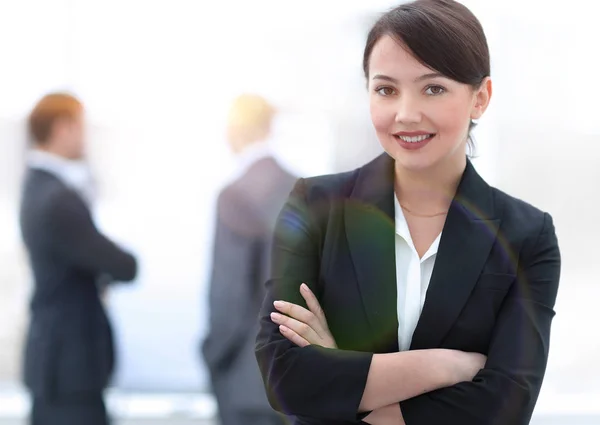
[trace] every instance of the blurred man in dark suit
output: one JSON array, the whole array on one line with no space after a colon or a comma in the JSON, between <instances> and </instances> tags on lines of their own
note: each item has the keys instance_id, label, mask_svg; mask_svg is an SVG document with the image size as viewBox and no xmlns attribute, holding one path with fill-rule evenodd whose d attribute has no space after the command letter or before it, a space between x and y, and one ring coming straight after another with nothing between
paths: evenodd
<instances>
[{"instance_id":1,"label":"blurred man in dark suit","mask_svg":"<svg viewBox=\"0 0 600 425\"><path fill-rule=\"evenodd\" d=\"M24 363L24 378L33 400L30 424L35 425L106 425L108 420L103 398L103 393L109 382L114 362L112 331L100 297L99 281L132 281L136 275L136 259L100 233L94 224L90 210L93 194L89 171L83 160L84 152L84 111L81 103L72 95L56 93L43 97L30 114L28 124L34 146L27 158L28 168L23 190L20 217L21 231L28 254L35 282L30 308L31 317L26 343Z\"/></svg>"},{"instance_id":2,"label":"blurred man in dark suit","mask_svg":"<svg viewBox=\"0 0 600 425\"><path fill-rule=\"evenodd\" d=\"M254 353L254 346L258 315L264 296L264 286L269 267L272 233L276 219L295 182L296 178L281 167L270 153L268 141L274 110L262 97L254 95L242 95L235 100L230 112L228 123L228 140L232 150L239 160L239 177L222 191L218 199L213 264L209 300L210 304L209 333L203 345L203 354L210 373L222 425L275 425L284 424L285 420L269 406Z\"/></svg>"}]
</instances>

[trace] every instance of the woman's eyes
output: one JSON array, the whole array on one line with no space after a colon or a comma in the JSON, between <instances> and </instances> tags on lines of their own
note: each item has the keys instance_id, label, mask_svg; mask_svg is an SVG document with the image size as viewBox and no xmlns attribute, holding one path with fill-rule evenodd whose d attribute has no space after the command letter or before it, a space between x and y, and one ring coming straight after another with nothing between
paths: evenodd
<instances>
[{"instance_id":1,"label":"woman's eyes","mask_svg":"<svg viewBox=\"0 0 600 425\"><path fill-rule=\"evenodd\" d=\"M446 89L438 85L431 85L426 88L425 93L432 96L436 96L445 93Z\"/></svg>"},{"instance_id":2,"label":"woman's eyes","mask_svg":"<svg viewBox=\"0 0 600 425\"><path fill-rule=\"evenodd\" d=\"M393 94L394 94L395 90L394 89L390 87L385 86L383 87L378 87L375 91L380 95L385 96L389 96Z\"/></svg>"},{"instance_id":3,"label":"woman's eyes","mask_svg":"<svg viewBox=\"0 0 600 425\"><path fill-rule=\"evenodd\" d=\"M446 92L446 90L444 87L437 85L431 85L425 88L424 94L431 96L437 96L442 94ZM387 86L384 86L375 88L375 92L380 95L386 97L396 94L396 90L394 88Z\"/></svg>"}]
</instances>

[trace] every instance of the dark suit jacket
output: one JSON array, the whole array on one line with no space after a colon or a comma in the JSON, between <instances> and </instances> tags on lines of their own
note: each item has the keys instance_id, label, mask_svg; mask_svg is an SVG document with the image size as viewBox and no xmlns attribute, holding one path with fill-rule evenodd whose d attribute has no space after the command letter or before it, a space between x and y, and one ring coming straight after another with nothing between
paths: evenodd
<instances>
[{"instance_id":1,"label":"dark suit jacket","mask_svg":"<svg viewBox=\"0 0 600 425\"><path fill-rule=\"evenodd\" d=\"M393 185L393 160L385 154L353 172L300 180L287 201L277 224L272 269L262 310L256 352L271 403L276 409L299 416L299 424L349 424L357 421L357 411L365 386L373 353L398 352L397 329ZM488 424L519 425L528 424L543 380L547 360L550 329L560 272L560 254L551 217L528 204L487 185L468 162L445 223L433 273L422 313L413 337L411 349L446 348L487 354L487 364L471 382L465 382L416 397L400 404L407 425L483 425ZM273 301L279 299L305 305L298 291L301 282L306 282L319 298L339 351L315 346L296 347L282 336L269 317Z\"/></svg>"},{"instance_id":2,"label":"dark suit jacket","mask_svg":"<svg viewBox=\"0 0 600 425\"><path fill-rule=\"evenodd\" d=\"M51 398L91 392L100 393L108 384L114 361L113 344L110 326L98 293L97 282L100 277L110 276L114 280L128 281L134 279L136 272L136 260L101 234L94 225L89 209L78 194L66 186L55 176L45 171L30 169L26 177L22 199L20 215L21 231L29 256L35 282L31 305L31 315L25 350L24 375L26 385L36 397Z\"/></svg>"},{"instance_id":3,"label":"dark suit jacket","mask_svg":"<svg viewBox=\"0 0 600 425\"><path fill-rule=\"evenodd\" d=\"M216 391L223 390L232 404L231 408L270 410L254 354L254 346L260 307L265 294L264 285L269 271L273 229L278 215L297 178L281 168L273 158L268 157L255 162L245 174L224 189L218 198L217 219L209 300L209 333L203 345L204 358L211 374Z\"/></svg>"}]
</instances>

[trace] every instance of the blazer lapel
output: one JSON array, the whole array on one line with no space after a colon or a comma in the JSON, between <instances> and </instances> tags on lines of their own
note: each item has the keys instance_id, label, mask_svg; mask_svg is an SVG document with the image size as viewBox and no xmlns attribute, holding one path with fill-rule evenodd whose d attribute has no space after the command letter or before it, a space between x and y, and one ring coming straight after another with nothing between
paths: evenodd
<instances>
[{"instance_id":1,"label":"blazer lapel","mask_svg":"<svg viewBox=\"0 0 600 425\"><path fill-rule=\"evenodd\" d=\"M411 349L421 349L439 347L461 311L475 285L496 238L499 222L495 217L492 190L477 173L469 161L453 201L444 226L433 272L422 312L412 339Z\"/></svg>"},{"instance_id":2,"label":"blazer lapel","mask_svg":"<svg viewBox=\"0 0 600 425\"><path fill-rule=\"evenodd\" d=\"M359 170L351 196L345 200L344 209L345 228L351 256L367 318L372 329L375 352L398 351L398 327L396 301L395 234L394 211L394 171L393 160L387 154L383 154Z\"/></svg>"}]
</instances>

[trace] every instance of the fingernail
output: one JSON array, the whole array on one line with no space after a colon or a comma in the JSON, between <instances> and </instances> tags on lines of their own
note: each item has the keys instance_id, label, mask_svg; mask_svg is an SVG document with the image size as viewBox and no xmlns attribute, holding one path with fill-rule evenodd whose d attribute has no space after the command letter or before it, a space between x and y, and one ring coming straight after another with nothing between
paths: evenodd
<instances>
[{"instance_id":1,"label":"fingernail","mask_svg":"<svg viewBox=\"0 0 600 425\"><path fill-rule=\"evenodd\" d=\"M284 307L285 303L282 301L276 301L275 300L274 305L276 308L280 308Z\"/></svg>"},{"instance_id":2,"label":"fingernail","mask_svg":"<svg viewBox=\"0 0 600 425\"><path fill-rule=\"evenodd\" d=\"M288 330L288 328L282 325L281 326L280 324L279 329L282 333L286 333Z\"/></svg>"},{"instance_id":3,"label":"fingernail","mask_svg":"<svg viewBox=\"0 0 600 425\"><path fill-rule=\"evenodd\" d=\"M271 316L270 314L272 320L276 321L280 319L281 317L281 315L277 313L273 312L272 314L271 312Z\"/></svg>"},{"instance_id":4,"label":"fingernail","mask_svg":"<svg viewBox=\"0 0 600 425\"><path fill-rule=\"evenodd\" d=\"M301 290L306 291L304 292L308 292L309 288L308 287L304 282L302 285L301 283Z\"/></svg>"}]
</instances>

